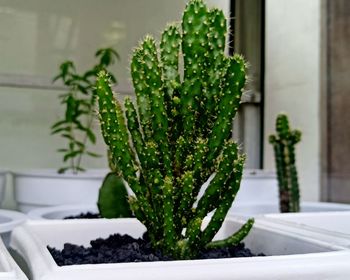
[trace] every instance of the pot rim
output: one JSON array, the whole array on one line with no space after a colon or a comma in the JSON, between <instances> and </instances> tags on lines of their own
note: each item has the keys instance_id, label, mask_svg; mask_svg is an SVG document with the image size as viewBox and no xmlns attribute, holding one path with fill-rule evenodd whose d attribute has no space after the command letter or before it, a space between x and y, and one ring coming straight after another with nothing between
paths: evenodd
<instances>
[{"instance_id":1,"label":"pot rim","mask_svg":"<svg viewBox=\"0 0 350 280\"><path fill-rule=\"evenodd\" d=\"M100 169L87 169L86 171L78 173L78 174L69 173L65 173L61 174L57 173L57 169L48 168L46 169L28 169L15 171L11 171L11 172L15 179L18 178L22 177L37 178L49 178L72 179L88 179L90 178L95 179L103 177L109 172L111 172L107 169L102 168Z\"/></svg>"},{"instance_id":2,"label":"pot rim","mask_svg":"<svg viewBox=\"0 0 350 280\"><path fill-rule=\"evenodd\" d=\"M3 233L11 231L12 229L21 224L25 222L28 218L24 213L18 212L17 211L0 209L0 217L3 217L8 220L0 224L0 233Z\"/></svg>"},{"instance_id":3,"label":"pot rim","mask_svg":"<svg viewBox=\"0 0 350 280\"><path fill-rule=\"evenodd\" d=\"M98 212L98 208L96 204L65 204L67 205L63 205L46 207L37 208L29 211L27 214L30 219L41 220L51 220L44 217L44 215L50 214L55 212L64 211L85 210L91 209L89 210L96 209Z\"/></svg>"}]
</instances>

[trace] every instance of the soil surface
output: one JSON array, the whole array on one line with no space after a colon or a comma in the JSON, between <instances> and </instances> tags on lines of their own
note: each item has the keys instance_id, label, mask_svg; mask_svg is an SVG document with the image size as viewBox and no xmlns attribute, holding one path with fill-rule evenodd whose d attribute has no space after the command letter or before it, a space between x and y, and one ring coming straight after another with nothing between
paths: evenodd
<instances>
[{"instance_id":1,"label":"soil surface","mask_svg":"<svg viewBox=\"0 0 350 280\"><path fill-rule=\"evenodd\" d=\"M79 215L71 216L64 217L65 220L70 219L92 219L101 218L101 217L99 213L94 213L89 212L85 213L80 213Z\"/></svg>"},{"instance_id":2,"label":"soil surface","mask_svg":"<svg viewBox=\"0 0 350 280\"><path fill-rule=\"evenodd\" d=\"M85 247L67 243L64 246L63 250L58 250L49 246L47 247L59 267L60 266L82 264L116 263L136 262L168 261L172 260L170 257L164 256L159 252L152 249L149 240L145 233L143 238L136 239L128 235L114 234L105 239L100 238L90 242L90 247ZM246 257L250 257L255 256L249 249L245 247L244 243L239 244L239 245L226 248L205 250L200 252L198 259L204 259ZM259 256L264 256L263 254L259 254Z\"/></svg>"}]
</instances>

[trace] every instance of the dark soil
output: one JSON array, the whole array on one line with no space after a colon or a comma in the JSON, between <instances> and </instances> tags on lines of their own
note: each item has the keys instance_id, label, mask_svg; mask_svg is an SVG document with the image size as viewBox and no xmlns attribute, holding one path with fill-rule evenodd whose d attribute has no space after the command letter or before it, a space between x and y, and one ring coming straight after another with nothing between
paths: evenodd
<instances>
[{"instance_id":1,"label":"dark soil","mask_svg":"<svg viewBox=\"0 0 350 280\"><path fill-rule=\"evenodd\" d=\"M149 241L146 235L144 234L143 238L135 239L128 235L113 234L106 239L97 239L90 242L91 247L86 248L82 246L66 243L62 251L48 246L47 247L59 267L60 266L82 264L116 263L135 262L171 261L170 257L164 256L159 252L152 249ZM244 243L239 244L239 245L226 248L200 251L198 259L210 259L244 257L250 257L255 256L249 249L245 247ZM259 254L259 256L264 256L263 254Z\"/></svg>"},{"instance_id":2,"label":"dark soil","mask_svg":"<svg viewBox=\"0 0 350 280\"><path fill-rule=\"evenodd\" d=\"M80 213L79 215L71 216L64 217L65 220L70 219L94 219L101 218L100 214L96 213L86 212L88 213Z\"/></svg>"}]
</instances>

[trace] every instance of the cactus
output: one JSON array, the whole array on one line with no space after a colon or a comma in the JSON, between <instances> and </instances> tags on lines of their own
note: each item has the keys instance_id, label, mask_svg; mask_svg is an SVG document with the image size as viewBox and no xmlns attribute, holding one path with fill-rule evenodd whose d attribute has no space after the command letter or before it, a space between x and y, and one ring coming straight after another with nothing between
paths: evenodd
<instances>
[{"instance_id":1,"label":"cactus","mask_svg":"<svg viewBox=\"0 0 350 280\"><path fill-rule=\"evenodd\" d=\"M239 243L248 234L254 223L253 219L248 220L239 231L227 239L219 241L212 241L214 237L221 227L239 189L245 158L239 151L237 143L230 139L232 132L232 122L238 109L246 77L246 65L243 58L236 54L231 57L225 56L226 28L226 20L222 11L215 9L208 9L202 0L190 0L186 7L181 24L169 24L162 34L159 51L156 41L148 35L134 51L131 61L131 74L136 96L136 107L130 99L125 100L124 109L114 96L110 86L109 74L100 72L96 87L98 95L100 122L104 139L109 147L115 167L135 194L128 199L134 214L146 227L148 235L154 248L175 259L188 259L195 258L201 249L231 246ZM201 199L197 198L201 187L214 172L215 175ZM208 226L204 227L203 219L214 210ZM183 73L179 70L183 60Z\"/></svg>"},{"instance_id":2,"label":"cactus","mask_svg":"<svg viewBox=\"0 0 350 280\"><path fill-rule=\"evenodd\" d=\"M295 160L295 146L301 139L301 132L298 130L291 130L289 124L288 117L284 114L278 114L276 121L276 135L270 135L269 141L273 146L274 149L277 174L279 188L280 206L280 212L300 212L300 195L296 165Z\"/></svg>"},{"instance_id":3,"label":"cactus","mask_svg":"<svg viewBox=\"0 0 350 280\"><path fill-rule=\"evenodd\" d=\"M127 198L128 194L124 183L122 179L115 174L115 172L109 172L105 177L101 187L99 191L98 203L97 203L99 210L100 215L104 218L111 218L132 217L132 213Z\"/></svg>"}]
</instances>

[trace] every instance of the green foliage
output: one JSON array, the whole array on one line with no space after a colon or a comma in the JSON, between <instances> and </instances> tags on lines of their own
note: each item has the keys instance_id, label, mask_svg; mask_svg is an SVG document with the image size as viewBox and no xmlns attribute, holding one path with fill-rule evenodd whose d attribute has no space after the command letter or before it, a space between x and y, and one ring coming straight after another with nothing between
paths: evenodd
<instances>
[{"instance_id":1,"label":"green foliage","mask_svg":"<svg viewBox=\"0 0 350 280\"><path fill-rule=\"evenodd\" d=\"M95 144L96 137L92 129L96 99L96 93L95 86L97 74L101 71L106 69L116 61L119 57L118 53L114 50L110 48L98 50L95 55L98 60L98 64L94 65L91 69L82 74L78 74L75 66L72 61L66 61L60 65L60 72L52 81L61 80L67 88L67 93L60 95L61 104L66 108L64 118L52 125L51 130L51 134L58 134L67 141L67 146L58 150L58 152L63 153L63 162L68 164L58 170L59 173L63 173L68 170L77 173L85 170L81 166L82 155L87 155L93 157L101 156L87 149L87 143ZM115 77L111 74L111 82L116 83Z\"/></svg>"},{"instance_id":2,"label":"green foliage","mask_svg":"<svg viewBox=\"0 0 350 280\"><path fill-rule=\"evenodd\" d=\"M280 201L280 208L281 212L300 212L300 195L296 165L295 160L295 146L301 139L301 132L298 130L291 130L289 124L288 117L284 114L278 114L276 121L276 134L269 137L269 141L273 146L274 150L278 181Z\"/></svg>"},{"instance_id":3,"label":"green foliage","mask_svg":"<svg viewBox=\"0 0 350 280\"><path fill-rule=\"evenodd\" d=\"M99 191L98 203L99 212L102 217L107 218L113 218L132 217L132 214L128 200L128 194L123 180L119 177L113 172L107 174Z\"/></svg>"},{"instance_id":4,"label":"green foliage","mask_svg":"<svg viewBox=\"0 0 350 280\"><path fill-rule=\"evenodd\" d=\"M134 51L131 61L131 73L136 95L137 107L129 99L125 100L124 108L114 97L110 85L110 76L102 71L97 80L97 85L100 119L103 137L109 148L114 166L136 195L129 198L130 205L135 215L146 227L154 248L175 258L182 259L195 258L200 249L224 247L237 244L249 233L254 221L250 220L236 233L221 242L212 240L221 227L239 189L245 158L239 153L238 146L231 138L232 132L232 122L238 109L245 81L246 64L240 55L226 56L224 50L226 38L226 20L222 11L215 9L208 9L202 0L190 0L186 8L181 25L171 24L163 32L159 50L156 41L148 35ZM214 172L215 175L202 197L198 198L200 188ZM203 219L214 210L208 225L204 226ZM179 66L183 63L184 68L183 73Z\"/></svg>"}]
</instances>

